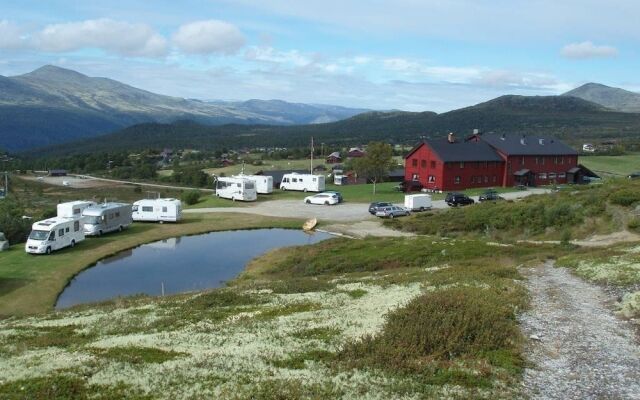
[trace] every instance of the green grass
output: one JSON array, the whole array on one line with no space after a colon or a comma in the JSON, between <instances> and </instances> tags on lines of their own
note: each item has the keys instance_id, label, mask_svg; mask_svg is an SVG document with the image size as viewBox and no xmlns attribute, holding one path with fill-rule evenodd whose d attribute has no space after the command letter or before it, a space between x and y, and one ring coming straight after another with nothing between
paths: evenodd
<instances>
[{"instance_id":1,"label":"green grass","mask_svg":"<svg viewBox=\"0 0 640 400\"><path fill-rule=\"evenodd\" d=\"M91 352L100 358L113 360L118 362L122 362L132 364L162 363L182 356L186 354L169 350L165 350L153 348L128 346L126 347L118 347L103 349L96 348Z\"/></svg>"},{"instance_id":2,"label":"green grass","mask_svg":"<svg viewBox=\"0 0 640 400\"><path fill-rule=\"evenodd\" d=\"M164 224L134 223L131 228L119 233L115 233L96 238L89 238L78 244L74 249L69 248L58 251L48 256L38 256L25 253L23 245L14 245L7 251L0 253L0 316L43 312L51 309L58 295L70 279L83 269L103 258L123 250L135 247L141 244L172 237L216 231L235 229L270 227L299 228L302 221L281 218L277 219L252 215L234 214L205 214L201 215L189 215L177 224Z\"/></svg>"},{"instance_id":3,"label":"green grass","mask_svg":"<svg viewBox=\"0 0 640 400\"><path fill-rule=\"evenodd\" d=\"M580 162L588 168L601 175L625 176L633 172L640 171L640 154L628 154L630 155L614 156L586 156L580 158Z\"/></svg>"}]
</instances>

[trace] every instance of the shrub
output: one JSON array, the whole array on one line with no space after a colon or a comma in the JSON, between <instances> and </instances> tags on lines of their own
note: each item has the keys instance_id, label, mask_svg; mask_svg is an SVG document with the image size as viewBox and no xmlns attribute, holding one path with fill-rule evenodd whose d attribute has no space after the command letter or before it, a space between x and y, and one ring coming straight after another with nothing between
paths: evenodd
<instances>
[{"instance_id":1,"label":"shrub","mask_svg":"<svg viewBox=\"0 0 640 400\"><path fill-rule=\"evenodd\" d=\"M640 201L640 192L636 190L626 189L621 189L611 194L610 199L611 203L623 206L630 206L636 202Z\"/></svg>"},{"instance_id":2,"label":"shrub","mask_svg":"<svg viewBox=\"0 0 640 400\"><path fill-rule=\"evenodd\" d=\"M200 198L200 191L196 190L191 190L184 192L181 197L181 199L184 203L188 205L192 205L198 203L198 202Z\"/></svg>"},{"instance_id":3,"label":"shrub","mask_svg":"<svg viewBox=\"0 0 640 400\"><path fill-rule=\"evenodd\" d=\"M640 232L640 218L636 217L635 217L628 222L627 225L628 230L636 232Z\"/></svg>"}]
</instances>

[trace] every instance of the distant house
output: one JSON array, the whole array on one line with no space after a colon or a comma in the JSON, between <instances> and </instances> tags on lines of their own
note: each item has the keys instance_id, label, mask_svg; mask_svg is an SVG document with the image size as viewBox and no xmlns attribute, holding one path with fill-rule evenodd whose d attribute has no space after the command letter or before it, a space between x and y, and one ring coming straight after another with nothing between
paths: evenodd
<instances>
[{"instance_id":1,"label":"distant house","mask_svg":"<svg viewBox=\"0 0 640 400\"><path fill-rule=\"evenodd\" d=\"M342 159L339 152L334 152L327 156L326 161L327 164L336 164L341 162L343 160Z\"/></svg>"},{"instance_id":2,"label":"distant house","mask_svg":"<svg viewBox=\"0 0 640 400\"><path fill-rule=\"evenodd\" d=\"M235 164L234 161L226 158L221 160L221 164L225 167L230 166Z\"/></svg>"},{"instance_id":3,"label":"distant house","mask_svg":"<svg viewBox=\"0 0 640 400\"><path fill-rule=\"evenodd\" d=\"M365 156L366 153L362 149L354 147L352 148L350 148L348 152L347 157L352 158L359 158Z\"/></svg>"},{"instance_id":4,"label":"distant house","mask_svg":"<svg viewBox=\"0 0 640 400\"><path fill-rule=\"evenodd\" d=\"M582 147L583 152L587 152L592 153L596 151L596 147L593 144L589 143L584 143Z\"/></svg>"},{"instance_id":5,"label":"distant house","mask_svg":"<svg viewBox=\"0 0 640 400\"><path fill-rule=\"evenodd\" d=\"M323 165L318 165L313 168L314 173L315 172L324 171L328 170L326 169L328 168Z\"/></svg>"},{"instance_id":6,"label":"distant house","mask_svg":"<svg viewBox=\"0 0 640 400\"><path fill-rule=\"evenodd\" d=\"M67 176L67 170L63 169L53 169L48 171L48 175L53 177L54 176Z\"/></svg>"}]
</instances>

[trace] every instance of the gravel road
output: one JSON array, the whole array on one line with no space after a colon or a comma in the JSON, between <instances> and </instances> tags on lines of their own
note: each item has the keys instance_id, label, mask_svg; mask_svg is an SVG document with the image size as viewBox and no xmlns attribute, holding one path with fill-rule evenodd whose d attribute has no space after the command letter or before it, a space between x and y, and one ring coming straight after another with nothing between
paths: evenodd
<instances>
[{"instance_id":1,"label":"gravel road","mask_svg":"<svg viewBox=\"0 0 640 400\"><path fill-rule=\"evenodd\" d=\"M532 297L532 309L520 318L525 335L530 338L526 351L528 359L536 366L526 369L524 376L524 394L533 399L640 399L640 347L635 340L634 332L629 324L616 318L605 304L611 300L601 289L573 276L567 269L557 268L550 262L535 268L523 270L528 279L527 286Z\"/></svg>"}]
</instances>

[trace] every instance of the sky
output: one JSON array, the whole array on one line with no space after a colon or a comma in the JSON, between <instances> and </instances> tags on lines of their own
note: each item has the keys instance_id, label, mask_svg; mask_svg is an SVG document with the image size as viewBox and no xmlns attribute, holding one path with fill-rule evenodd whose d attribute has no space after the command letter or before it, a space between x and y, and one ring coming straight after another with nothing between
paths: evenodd
<instances>
[{"instance_id":1,"label":"sky","mask_svg":"<svg viewBox=\"0 0 640 400\"><path fill-rule=\"evenodd\" d=\"M562 93L590 81L640 92L640 0L393 0L264 0L260 1L240 0L124 1L0 0L0 76L21 75L46 64L72 69L90 76L108 77L139 88L166 95L207 100L281 99L292 102L317 103L383 110L431 111L442 112L476 104L505 94L550 95Z\"/></svg>"}]
</instances>

